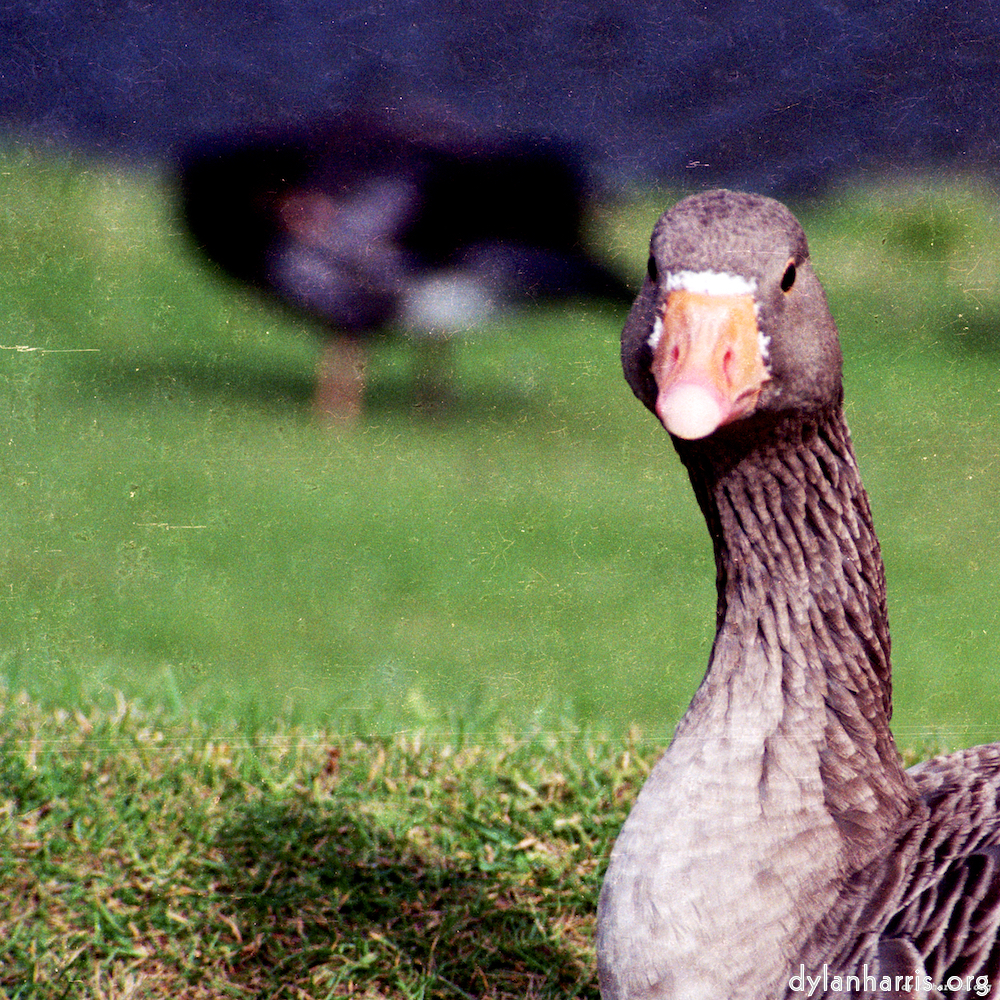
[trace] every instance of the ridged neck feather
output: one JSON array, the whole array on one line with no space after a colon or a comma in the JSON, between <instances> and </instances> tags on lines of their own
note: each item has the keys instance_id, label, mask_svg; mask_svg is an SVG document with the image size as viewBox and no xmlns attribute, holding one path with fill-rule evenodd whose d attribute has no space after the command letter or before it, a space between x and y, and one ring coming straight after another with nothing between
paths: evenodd
<instances>
[{"instance_id":1,"label":"ridged neck feather","mask_svg":"<svg viewBox=\"0 0 1000 1000\"><path fill-rule=\"evenodd\" d=\"M891 712L891 667L884 570L867 497L860 479L848 429L839 405L806 418L798 415L752 427L753 433L720 434L708 442L675 442L707 522L715 550L718 592L717 631L709 670L680 730L699 725L701 704L724 692L725 703L748 698L748 690L762 699L760 714L774 713L773 737L764 743L764 775L771 755L775 768L783 768L781 744L810 745L817 750L825 803L846 842L864 856L906 812L911 795L889 728ZM761 654L752 662L765 676L746 678L749 644L758 644Z\"/></svg>"}]
</instances>

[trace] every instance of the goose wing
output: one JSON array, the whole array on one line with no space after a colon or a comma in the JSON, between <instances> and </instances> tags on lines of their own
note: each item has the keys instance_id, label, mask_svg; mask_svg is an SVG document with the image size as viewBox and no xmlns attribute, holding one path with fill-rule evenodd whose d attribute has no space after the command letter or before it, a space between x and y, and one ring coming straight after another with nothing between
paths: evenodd
<instances>
[{"instance_id":1,"label":"goose wing","mask_svg":"<svg viewBox=\"0 0 1000 1000\"><path fill-rule=\"evenodd\" d=\"M962 990L947 989L947 996L1000 996L1000 749L1000 744L991 744L932 759L909 770L928 812L921 838L914 843L914 856L906 890L897 910L881 935L882 941L905 941L912 944L921 958L925 972L936 986L947 986L949 980L962 979Z\"/></svg>"}]
</instances>

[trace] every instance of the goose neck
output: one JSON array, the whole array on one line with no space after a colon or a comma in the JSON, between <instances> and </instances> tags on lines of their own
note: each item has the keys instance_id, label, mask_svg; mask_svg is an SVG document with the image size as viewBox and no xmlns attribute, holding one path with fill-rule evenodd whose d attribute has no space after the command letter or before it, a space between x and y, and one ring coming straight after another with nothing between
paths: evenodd
<instances>
[{"instance_id":1,"label":"goose neck","mask_svg":"<svg viewBox=\"0 0 1000 1000\"><path fill-rule=\"evenodd\" d=\"M715 547L718 593L717 630L709 671L681 729L741 727L766 754L775 741L803 750L794 760L817 759L830 810L849 824L858 807L887 817L897 813L908 796L889 726L891 711L891 668L884 571L870 509L840 407L811 420L789 420L774 426L748 446L732 439L715 448L681 448Z\"/></svg>"}]
</instances>

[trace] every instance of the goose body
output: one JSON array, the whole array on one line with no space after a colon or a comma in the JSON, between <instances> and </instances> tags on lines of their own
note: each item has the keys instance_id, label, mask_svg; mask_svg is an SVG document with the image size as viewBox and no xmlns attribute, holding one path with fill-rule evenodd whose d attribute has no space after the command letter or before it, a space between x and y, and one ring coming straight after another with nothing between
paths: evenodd
<instances>
[{"instance_id":1,"label":"goose body","mask_svg":"<svg viewBox=\"0 0 1000 1000\"><path fill-rule=\"evenodd\" d=\"M181 200L185 220L200 249L232 277L255 286L316 323L328 346L319 373L316 408L333 416L354 416L362 404L365 343L388 329L405 330L416 339L438 345L478 325L495 312L524 303L580 297L607 298L625 304L631 297L623 283L583 249L584 188L570 156L564 151L524 137L485 138L468 126L416 116L389 117L359 111L295 130L203 143L184 154L181 169Z\"/></svg>"},{"instance_id":2,"label":"goose body","mask_svg":"<svg viewBox=\"0 0 1000 1000\"><path fill-rule=\"evenodd\" d=\"M963 751L903 770L892 738L890 645L883 564L842 408L841 357L837 334L800 225L782 204L759 196L717 190L685 199L661 217L652 235L649 273L622 332L622 361L630 387L671 433L708 524L717 563L717 631L707 672L664 755L652 770L615 844L600 896L597 932L599 978L603 1000L767 1000L784 997L976 997L1000 995L1000 743Z\"/></svg>"}]
</instances>

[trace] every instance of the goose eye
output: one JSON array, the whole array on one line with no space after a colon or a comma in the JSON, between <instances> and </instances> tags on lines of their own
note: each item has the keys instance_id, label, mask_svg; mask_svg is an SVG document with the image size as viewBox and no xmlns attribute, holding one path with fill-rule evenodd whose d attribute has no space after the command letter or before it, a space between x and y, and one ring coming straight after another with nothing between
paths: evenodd
<instances>
[{"instance_id":1,"label":"goose eye","mask_svg":"<svg viewBox=\"0 0 1000 1000\"><path fill-rule=\"evenodd\" d=\"M782 277L780 285L782 291L787 293L793 287L796 277L796 267L793 261L789 263Z\"/></svg>"},{"instance_id":2,"label":"goose eye","mask_svg":"<svg viewBox=\"0 0 1000 1000\"><path fill-rule=\"evenodd\" d=\"M656 262L653 256L651 254L647 263L647 272L650 279L655 282L658 278L658 270Z\"/></svg>"}]
</instances>

